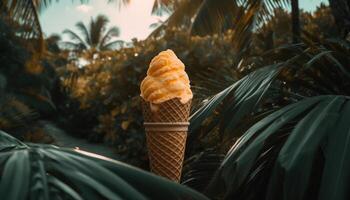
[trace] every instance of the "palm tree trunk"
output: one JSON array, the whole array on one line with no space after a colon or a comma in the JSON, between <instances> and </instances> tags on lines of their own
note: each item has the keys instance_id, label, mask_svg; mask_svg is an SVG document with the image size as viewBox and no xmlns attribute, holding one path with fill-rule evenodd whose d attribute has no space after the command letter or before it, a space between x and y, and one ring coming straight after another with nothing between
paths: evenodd
<instances>
[{"instance_id":1,"label":"palm tree trunk","mask_svg":"<svg viewBox=\"0 0 350 200\"><path fill-rule=\"evenodd\" d=\"M291 4L292 12L291 11L292 19L292 39L293 43L298 43L298 42L300 38L300 27L299 10L299 4L298 0L291 0Z\"/></svg>"},{"instance_id":2,"label":"palm tree trunk","mask_svg":"<svg viewBox=\"0 0 350 200\"><path fill-rule=\"evenodd\" d=\"M333 15L335 19L336 24L338 28L338 30L341 35L341 37L346 37L347 35L350 31L350 0L329 0L329 2Z\"/></svg>"}]
</instances>

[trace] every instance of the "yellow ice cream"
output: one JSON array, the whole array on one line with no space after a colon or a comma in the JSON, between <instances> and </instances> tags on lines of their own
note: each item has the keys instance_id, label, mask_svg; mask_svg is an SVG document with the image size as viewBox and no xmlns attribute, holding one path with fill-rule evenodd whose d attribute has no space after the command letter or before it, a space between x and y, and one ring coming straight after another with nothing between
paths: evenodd
<instances>
[{"instance_id":1,"label":"yellow ice cream","mask_svg":"<svg viewBox=\"0 0 350 200\"><path fill-rule=\"evenodd\" d=\"M160 52L157 56L153 58L150 64L148 69L146 78L142 82L140 87L141 91L141 97L147 101L155 104L159 104L168 100L175 98L179 98L182 104L187 103L193 96L192 92L190 88L190 82L188 77L185 71L185 65L177 57L173 51L168 49L168 50Z\"/></svg>"}]
</instances>

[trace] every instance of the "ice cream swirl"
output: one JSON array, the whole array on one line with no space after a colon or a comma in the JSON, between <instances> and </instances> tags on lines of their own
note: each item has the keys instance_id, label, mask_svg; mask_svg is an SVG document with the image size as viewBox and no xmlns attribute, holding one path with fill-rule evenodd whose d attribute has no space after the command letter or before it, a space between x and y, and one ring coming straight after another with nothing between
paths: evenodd
<instances>
[{"instance_id":1,"label":"ice cream swirl","mask_svg":"<svg viewBox=\"0 0 350 200\"><path fill-rule=\"evenodd\" d=\"M157 56L153 58L149 66L147 73L147 75L141 84L141 97L147 101L155 104L159 104L165 101L175 98L179 98L182 104L187 103L193 96L192 92L190 88L190 82L188 77L185 71L185 65L180 61L172 50L168 49L168 50L160 52Z\"/></svg>"}]
</instances>

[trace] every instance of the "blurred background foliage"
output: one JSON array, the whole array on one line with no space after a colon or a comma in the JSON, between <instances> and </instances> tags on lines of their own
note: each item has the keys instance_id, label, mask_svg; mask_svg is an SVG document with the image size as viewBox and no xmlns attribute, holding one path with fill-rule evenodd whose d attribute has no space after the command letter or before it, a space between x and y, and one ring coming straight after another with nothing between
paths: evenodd
<instances>
[{"instance_id":1,"label":"blurred background foliage","mask_svg":"<svg viewBox=\"0 0 350 200\"><path fill-rule=\"evenodd\" d=\"M219 34L208 35L203 37L197 36L188 37L187 33L180 28L169 28L162 37L150 37L143 41L134 40L131 46L112 51L106 51L94 52L86 51L74 56L85 60L86 64L82 69L77 61L68 61L67 65L56 68L61 79L62 89L65 93L67 103L60 103L57 108L63 110L58 113L67 113L61 117L60 123L67 128L67 131L93 141L102 141L112 144L117 148L117 152L129 159L144 162L147 158L144 147L144 138L142 126L142 118L139 101L139 83L144 78L149 62L158 52L169 48L174 50L187 67L186 70L191 78L191 82L195 95L193 110L197 109L201 102L209 96L217 93L241 78L249 72L257 68L260 63L265 62L261 56L264 52L268 51L292 41L290 15L287 11L280 9L275 9L275 16L269 20L255 32L251 34L251 42L249 50L243 53L237 50L232 44L232 30ZM313 13L302 12L301 19L303 31L320 39L336 36L334 20L330 16L330 10L328 6L322 5ZM218 135L210 139L204 139L196 144L205 147L222 146L217 140ZM69 56L66 60L73 59Z\"/></svg>"},{"instance_id":2,"label":"blurred background foliage","mask_svg":"<svg viewBox=\"0 0 350 200\"><path fill-rule=\"evenodd\" d=\"M228 199L280 199L284 196L293 197L292 188L298 188L299 199L315 199L320 189L331 188L321 194L333 199L346 199L346 176L340 176L348 166L346 161L337 163L345 168L337 169L330 167L333 154L329 153L325 156L319 152L338 152L344 160L349 160L342 149L347 149L346 135L316 134L328 120L327 130L348 131L347 119L348 113L350 47L349 42L349 2L340 0L329 0L329 6L322 4L312 13L298 9L298 1L268 1L250 0L217 2L213 0L154 1L153 13L170 13L169 18L158 26L147 39L140 41L135 39L129 44L113 40L110 46L106 41L119 34L116 27L106 31L105 26L109 20L102 16L91 20L90 25L95 28L88 30L82 22L76 25L84 34L80 35L70 30L64 32L72 36L73 41L62 41L58 34L43 38L37 16L40 10L50 5L50 1L0 1L0 9L6 14L0 17L0 129L24 141L56 144L61 132L94 143L110 146L121 161L146 169L148 165L140 104L139 85L146 73L150 60L162 50L172 49L186 65L195 97L192 108L191 124L186 151L186 158L182 183L206 194L211 198ZM319 182L323 168L327 180L312 188L312 183ZM299 186L294 177L311 177ZM294 156L292 161L283 158L289 153ZM291 4L291 12L285 11L284 6ZM332 179L330 174L338 174L341 179ZM307 158L307 169L303 168L303 158ZM345 141L338 150L337 141ZM108 1L127 4L128 1ZM301 137L305 132L309 137ZM276 193L273 188L281 188ZM304 148L311 151L303 152Z\"/></svg>"},{"instance_id":3,"label":"blurred background foliage","mask_svg":"<svg viewBox=\"0 0 350 200\"><path fill-rule=\"evenodd\" d=\"M214 33L204 36L189 36L185 26L178 26L162 25L162 34L154 34L142 42L135 40L127 47L120 47L116 50L77 48L72 51L64 48L69 44L76 47L83 47L88 44L86 40L89 35L81 36L69 30L78 42L85 42L80 45L64 41L57 35L50 36L45 41L45 51L44 55L33 54L34 47L28 47L28 42L21 42L22 38L13 37L15 31L5 25L5 17L3 21L3 30L10 33L3 34L4 42L17 41L17 47L12 49L17 52L7 52L10 57L16 58L17 72L15 67L7 67L3 74L3 81L7 86L11 85L13 89L7 88L6 93L22 103L32 111L30 116L36 116L36 121L40 121L39 116L43 119L47 119L67 132L75 136L85 138L92 142L104 142L115 147L117 153L121 155L127 162L147 168L147 157L144 147L144 139L139 101L139 83L143 78L148 66L149 62L158 52L169 48L174 50L187 66L186 70L191 78L193 88L195 95L193 110L197 109L202 101L232 84L257 67L257 63L262 62L262 54L292 41L290 13L280 8L276 8L273 12L273 16L255 30L250 32L245 52L233 45L234 31L228 28L222 33ZM300 12L301 30L320 39L336 36L335 25L329 6L321 5L314 13ZM198 144L202 150L206 147L221 146L214 133L213 138L200 140ZM9 84L6 78L15 74L23 74L23 83L16 79L7 79L16 82ZM30 82L33 88L25 89L27 97L19 92L14 97L15 90L26 88L17 84L23 84L28 88ZM95 32L101 31L104 25L100 24ZM11 59L6 59L3 63L6 67ZM84 25L79 23L80 30L84 30ZM33 131L42 133L38 135L46 135L44 131ZM109 21L101 18L104 24ZM3 44L4 49L10 49ZM40 62L34 64L29 61ZM31 94L38 96L32 98ZM8 58L5 54L2 58ZM42 100L37 102L35 98Z\"/></svg>"},{"instance_id":4,"label":"blurred background foliage","mask_svg":"<svg viewBox=\"0 0 350 200\"><path fill-rule=\"evenodd\" d=\"M0 59L1 66L0 70L1 88L1 96L0 100L1 114L0 120L2 130L10 131L19 138L31 141L53 142L51 137L42 130L41 120L47 120L53 117L56 107L52 100L51 95L55 88L59 83L59 79L54 68L46 58L35 53L35 47L31 44L15 35L16 27L11 26L8 17L2 17L0 21L0 27L1 31L0 38L0 50L1 54Z\"/></svg>"}]
</instances>

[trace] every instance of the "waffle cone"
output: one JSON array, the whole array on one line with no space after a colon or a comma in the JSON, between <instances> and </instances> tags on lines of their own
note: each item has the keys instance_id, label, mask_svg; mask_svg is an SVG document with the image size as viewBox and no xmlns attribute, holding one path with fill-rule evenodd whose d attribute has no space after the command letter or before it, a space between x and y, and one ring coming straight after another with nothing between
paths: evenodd
<instances>
[{"instance_id":1,"label":"waffle cone","mask_svg":"<svg viewBox=\"0 0 350 200\"><path fill-rule=\"evenodd\" d=\"M155 107L148 102L142 100L142 104L147 143L148 153L150 161L150 167L152 172L156 174L167 178L176 182L180 181L184 156L187 135L188 121L190 110L191 102L183 104L177 99L172 99L157 105Z\"/></svg>"}]
</instances>

